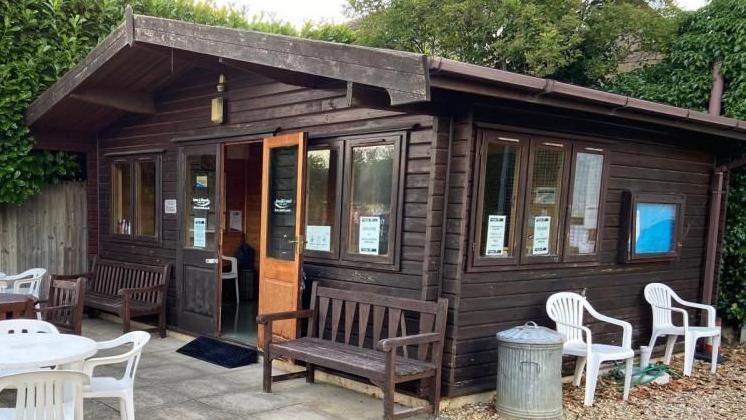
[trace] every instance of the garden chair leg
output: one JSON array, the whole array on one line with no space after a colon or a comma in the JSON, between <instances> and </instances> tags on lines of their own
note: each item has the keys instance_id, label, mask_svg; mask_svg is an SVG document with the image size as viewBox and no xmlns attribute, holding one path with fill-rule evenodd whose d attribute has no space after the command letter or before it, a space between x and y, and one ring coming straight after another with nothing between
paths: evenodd
<instances>
[{"instance_id":1,"label":"garden chair leg","mask_svg":"<svg viewBox=\"0 0 746 420\"><path fill-rule=\"evenodd\" d=\"M696 347L697 337L692 334L687 334L685 337L685 345L684 366L684 370L683 372L685 376L691 376L693 366L695 349Z\"/></svg>"},{"instance_id":2,"label":"garden chair leg","mask_svg":"<svg viewBox=\"0 0 746 420\"><path fill-rule=\"evenodd\" d=\"M586 363L586 357L577 357L575 367L575 371L573 383L574 387L579 387L582 377L583 373Z\"/></svg>"},{"instance_id":3,"label":"garden chair leg","mask_svg":"<svg viewBox=\"0 0 746 420\"><path fill-rule=\"evenodd\" d=\"M713 337L712 348L711 368L711 372L712 374L716 373L718 356L719 348L720 347L721 335L718 335Z\"/></svg>"},{"instance_id":4,"label":"garden chair leg","mask_svg":"<svg viewBox=\"0 0 746 420\"><path fill-rule=\"evenodd\" d=\"M632 375L633 362L634 358L630 358L626 360L625 376L624 385L623 399L625 402L628 398L630 390Z\"/></svg>"},{"instance_id":5,"label":"garden chair leg","mask_svg":"<svg viewBox=\"0 0 746 420\"><path fill-rule=\"evenodd\" d=\"M669 335L667 338L667 342L665 352L664 362L666 365L670 365L674 347L675 345L677 336L675 335Z\"/></svg>"},{"instance_id":6,"label":"garden chair leg","mask_svg":"<svg viewBox=\"0 0 746 420\"><path fill-rule=\"evenodd\" d=\"M596 357L592 356L588 358L586 368L586 383L584 405L589 406L593 404L596 385L600 367L601 361Z\"/></svg>"}]
</instances>

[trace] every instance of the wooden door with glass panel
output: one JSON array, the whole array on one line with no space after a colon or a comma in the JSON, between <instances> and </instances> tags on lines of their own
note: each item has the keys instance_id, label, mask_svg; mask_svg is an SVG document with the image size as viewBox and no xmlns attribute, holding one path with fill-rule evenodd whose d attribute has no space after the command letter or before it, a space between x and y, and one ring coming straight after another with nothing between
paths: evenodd
<instances>
[{"instance_id":1,"label":"wooden door with glass panel","mask_svg":"<svg viewBox=\"0 0 746 420\"><path fill-rule=\"evenodd\" d=\"M303 240L302 231L303 227L304 171L306 154L304 133L296 133L264 139L263 151L262 200L260 248L259 314L298 310L300 306L300 298ZM297 320L286 320L273 323L273 337L282 340L294 339L297 335ZM261 349L263 333L260 326L258 337L258 345Z\"/></svg>"},{"instance_id":2,"label":"wooden door with glass panel","mask_svg":"<svg viewBox=\"0 0 746 420\"><path fill-rule=\"evenodd\" d=\"M192 332L209 335L216 334L217 318L217 298L220 261L219 255L220 233L220 203L218 174L220 173L219 146L215 145L184 147L180 154L180 244L177 248L177 267L178 321L180 327Z\"/></svg>"}]
</instances>

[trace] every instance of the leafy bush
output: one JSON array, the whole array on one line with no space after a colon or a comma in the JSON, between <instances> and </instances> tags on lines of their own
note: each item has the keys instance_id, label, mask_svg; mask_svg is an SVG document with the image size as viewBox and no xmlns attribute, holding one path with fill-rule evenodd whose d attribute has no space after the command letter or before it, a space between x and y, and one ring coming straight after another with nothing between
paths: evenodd
<instances>
[{"instance_id":1,"label":"leafy bush","mask_svg":"<svg viewBox=\"0 0 746 420\"><path fill-rule=\"evenodd\" d=\"M75 157L69 153L33 152L33 141L24 123L24 111L36 97L79 61L99 42L122 22L125 4L130 3L136 13L183 20L199 23L310 37L341 42L351 42L351 30L343 25L306 25L300 33L287 22L269 21L260 16L248 21L246 10L227 7L217 7L213 1L171 0L0 0L0 104L0 203L20 203L41 190L45 184L76 175L78 168Z\"/></svg>"}]
</instances>

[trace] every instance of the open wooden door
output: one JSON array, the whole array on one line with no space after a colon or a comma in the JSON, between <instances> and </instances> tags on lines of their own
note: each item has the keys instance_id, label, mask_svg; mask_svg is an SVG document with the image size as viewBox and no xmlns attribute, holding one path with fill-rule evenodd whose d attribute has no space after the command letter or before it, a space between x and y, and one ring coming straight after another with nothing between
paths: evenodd
<instances>
[{"instance_id":1,"label":"open wooden door","mask_svg":"<svg viewBox=\"0 0 746 420\"><path fill-rule=\"evenodd\" d=\"M295 133L264 139L263 151L262 200L260 247L259 303L258 314L297 310L300 308L303 240L304 180L306 151L305 153L305 133ZM296 338L298 330L297 320L289 320L273 323L273 337L283 341ZM258 336L258 348L263 347L261 325Z\"/></svg>"}]
</instances>

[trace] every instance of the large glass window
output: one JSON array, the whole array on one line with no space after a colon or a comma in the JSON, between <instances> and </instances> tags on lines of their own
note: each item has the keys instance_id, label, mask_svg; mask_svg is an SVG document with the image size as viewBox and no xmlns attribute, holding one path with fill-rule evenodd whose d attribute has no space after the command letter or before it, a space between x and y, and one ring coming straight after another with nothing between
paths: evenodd
<instances>
[{"instance_id":1,"label":"large glass window","mask_svg":"<svg viewBox=\"0 0 746 420\"><path fill-rule=\"evenodd\" d=\"M568 140L499 132L487 129L479 130L479 138L474 171L472 233L469 270L478 271L491 270L490 266L515 266L527 264L595 262L598 258L601 238L604 174L607 156L603 147Z\"/></svg>"},{"instance_id":2,"label":"large glass window","mask_svg":"<svg viewBox=\"0 0 746 420\"><path fill-rule=\"evenodd\" d=\"M157 204L156 200L157 184L156 162L151 158L146 160L138 160L136 163L136 181L135 185L136 191L136 234L140 236L156 236Z\"/></svg>"},{"instance_id":3,"label":"large glass window","mask_svg":"<svg viewBox=\"0 0 746 420\"><path fill-rule=\"evenodd\" d=\"M128 235L132 233L131 227L132 223L131 210L131 166L130 161L115 161L112 166L112 177L111 181L112 197L112 207L111 228L113 233L117 234Z\"/></svg>"},{"instance_id":4,"label":"large glass window","mask_svg":"<svg viewBox=\"0 0 746 420\"><path fill-rule=\"evenodd\" d=\"M347 250L348 254L354 254L376 256L386 256L390 253L389 238L389 232L391 228L392 202L392 190L395 148L393 144L352 146L351 161L351 173L348 215Z\"/></svg>"},{"instance_id":5,"label":"large glass window","mask_svg":"<svg viewBox=\"0 0 746 420\"><path fill-rule=\"evenodd\" d=\"M525 243L525 256L557 256L559 252L559 243L558 239L560 229L565 160L567 154L563 145L558 143L543 142L534 146L532 153L532 165L530 169L530 189L527 200Z\"/></svg>"},{"instance_id":6,"label":"large glass window","mask_svg":"<svg viewBox=\"0 0 746 420\"><path fill-rule=\"evenodd\" d=\"M604 164L604 155L599 153L579 152L575 154L574 171L568 219L567 246L566 253L570 255L594 255L597 251L597 241L600 218L599 214L601 199L602 175Z\"/></svg>"},{"instance_id":7,"label":"large glass window","mask_svg":"<svg viewBox=\"0 0 746 420\"><path fill-rule=\"evenodd\" d=\"M480 256L487 258L507 258L513 256L516 237L516 222L520 173L521 147L517 139L498 139L486 141L484 152L485 168L483 179L481 228L480 235Z\"/></svg>"},{"instance_id":8,"label":"large glass window","mask_svg":"<svg viewBox=\"0 0 746 420\"><path fill-rule=\"evenodd\" d=\"M307 152L307 184L306 207L306 239L305 250L313 255L322 256L332 256L337 250L338 186L342 177L339 171L339 148L333 147L320 149L312 149Z\"/></svg>"}]
</instances>

